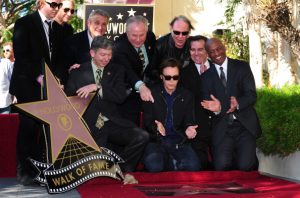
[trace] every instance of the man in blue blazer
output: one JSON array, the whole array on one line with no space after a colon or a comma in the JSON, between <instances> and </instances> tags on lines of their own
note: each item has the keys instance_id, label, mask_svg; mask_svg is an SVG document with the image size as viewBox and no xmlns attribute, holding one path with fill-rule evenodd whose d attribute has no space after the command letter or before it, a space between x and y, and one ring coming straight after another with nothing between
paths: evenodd
<instances>
[{"instance_id":1,"label":"man in blue blazer","mask_svg":"<svg viewBox=\"0 0 300 198\"><path fill-rule=\"evenodd\" d=\"M202 106L212 112L212 149L214 166L216 170L226 170L235 169L249 171L257 167L256 148L256 140L261 134L261 127L254 106L257 98L254 78L249 64L243 61L231 59L226 56L226 49L223 43L218 38L211 38L206 43L206 50L215 66L208 70L203 74L202 81L202 85L203 97Z\"/></svg>"}]
</instances>

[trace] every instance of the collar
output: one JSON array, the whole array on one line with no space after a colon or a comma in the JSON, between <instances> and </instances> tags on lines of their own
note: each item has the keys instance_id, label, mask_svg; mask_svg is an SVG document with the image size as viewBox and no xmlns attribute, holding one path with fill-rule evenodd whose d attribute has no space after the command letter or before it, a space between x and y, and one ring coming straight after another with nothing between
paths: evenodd
<instances>
[{"instance_id":1,"label":"collar","mask_svg":"<svg viewBox=\"0 0 300 198\"><path fill-rule=\"evenodd\" d=\"M42 22L45 22L47 20L47 21L51 21L52 23L52 20L51 19L47 19L46 17L39 9L38 12L41 18Z\"/></svg>"},{"instance_id":2,"label":"collar","mask_svg":"<svg viewBox=\"0 0 300 198\"><path fill-rule=\"evenodd\" d=\"M223 67L223 70L227 71L228 63L228 58L226 57L223 63L221 64L223 65L219 65L215 63L214 62L215 67L216 65L218 70L220 67Z\"/></svg>"},{"instance_id":3,"label":"collar","mask_svg":"<svg viewBox=\"0 0 300 198\"><path fill-rule=\"evenodd\" d=\"M95 73L96 75L96 70L98 69L102 70L102 73L103 75L104 67L97 67L97 66L94 62L92 58L91 63L94 75Z\"/></svg>"},{"instance_id":4,"label":"collar","mask_svg":"<svg viewBox=\"0 0 300 198\"><path fill-rule=\"evenodd\" d=\"M88 29L87 31L89 43L90 48L91 46L91 44L93 40L93 38Z\"/></svg>"}]
</instances>

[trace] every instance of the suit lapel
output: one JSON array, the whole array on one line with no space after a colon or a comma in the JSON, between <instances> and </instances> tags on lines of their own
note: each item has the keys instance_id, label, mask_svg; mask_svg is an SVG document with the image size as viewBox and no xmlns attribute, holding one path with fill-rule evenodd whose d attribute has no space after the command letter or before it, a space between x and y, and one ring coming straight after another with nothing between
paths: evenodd
<instances>
[{"instance_id":1,"label":"suit lapel","mask_svg":"<svg viewBox=\"0 0 300 198\"><path fill-rule=\"evenodd\" d=\"M42 50L43 50L45 55L46 55L45 57L45 61L48 63L50 63L50 59L49 48L47 40L44 29L42 20L38 12L35 12L34 19L34 25L36 26L37 34L38 35L41 37L42 45Z\"/></svg>"},{"instance_id":2,"label":"suit lapel","mask_svg":"<svg viewBox=\"0 0 300 198\"><path fill-rule=\"evenodd\" d=\"M227 90L229 94L234 92L232 92L234 77L236 72L236 71L234 63L232 60L233 59L228 58L227 74Z\"/></svg>"}]
</instances>

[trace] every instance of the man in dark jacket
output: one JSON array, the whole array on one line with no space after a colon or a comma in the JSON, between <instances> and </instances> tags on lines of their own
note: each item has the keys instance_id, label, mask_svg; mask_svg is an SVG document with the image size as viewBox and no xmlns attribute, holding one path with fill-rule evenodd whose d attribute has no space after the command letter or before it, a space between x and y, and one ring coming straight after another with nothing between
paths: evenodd
<instances>
[{"instance_id":1,"label":"man in dark jacket","mask_svg":"<svg viewBox=\"0 0 300 198\"><path fill-rule=\"evenodd\" d=\"M144 103L144 126L150 134L151 142L146 146L144 157L144 162L146 170L152 172L157 172L167 170L182 170L195 171L200 170L200 162L197 155L188 142L187 139L193 139L197 134L196 128L199 127L195 124L194 111L194 97L190 92L182 87L177 87L179 78L180 64L176 59L171 58L164 61L163 62L160 69L162 83L151 89L154 99L154 103L148 102Z\"/></svg>"},{"instance_id":2,"label":"man in dark jacket","mask_svg":"<svg viewBox=\"0 0 300 198\"><path fill-rule=\"evenodd\" d=\"M38 101L46 98L43 82L43 68L45 63L47 64L56 77L60 68L54 66L57 43L57 35L53 26L53 20L58 10L62 5L60 0L51 0L47 1L43 0L37 0L37 6L38 10L17 20L14 27L13 42L13 46L15 57L14 69L12 74L9 92L13 95L15 95L19 103ZM42 160L41 148L38 148L37 141L38 137L43 137L43 135L38 135L38 130L42 131L42 127L34 120L20 112L20 124L17 139L17 180L24 185L29 185L33 183L34 174L27 158L33 158L37 160Z\"/></svg>"},{"instance_id":3,"label":"man in dark jacket","mask_svg":"<svg viewBox=\"0 0 300 198\"><path fill-rule=\"evenodd\" d=\"M207 38L200 35L189 37L189 48L191 59L189 65L182 69L180 81L181 85L193 93L195 97L195 113L196 121L198 125L197 131L198 131L196 138L191 141L193 149L195 150L201 161L202 168L205 169L211 168L208 156L209 156L209 149L211 145L211 129L210 125L209 112L201 106L202 95L201 90L201 79L204 73L208 69L214 65L208 60L208 55L205 49L205 45Z\"/></svg>"},{"instance_id":4,"label":"man in dark jacket","mask_svg":"<svg viewBox=\"0 0 300 198\"><path fill-rule=\"evenodd\" d=\"M153 101L150 90L149 91L148 86L152 83L152 78L150 65L149 63L151 62L154 49L155 41L156 41L154 33L148 30L148 21L145 17L141 16L134 16L129 18L126 22L126 33L120 36L116 43L115 51L114 53L113 62L120 64L125 66L127 88L129 96L121 107L124 117L128 118L134 122L138 125L140 124L140 120L141 106L142 100L149 101Z\"/></svg>"},{"instance_id":5,"label":"man in dark jacket","mask_svg":"<svg viewBox=\"0 0 300 198\"><path fill-rule=\"evenodd\" d=\"M97 92L86 112L83 116L92 133L98 145L103 147L107 147L109 143L124 147L122 153L118 153L125 161L125 163L120 165L123 171L128 172L134 171L142 155L145 146L149 138L148 133L137 127L131 122L121 117L118 112L118 104L122 103L126 97L126 92L124 80L124 71L122 66L110 62L112 54L113 43L106 38L98 36L93 39L90 52L92 60L86 63L81 64L80 67L71 71L69 80L65 88L66 95L77 95L83 97L87 97L88 94L92 92Z\"/></svg>"},{"instance_id":6,"label":"man in dark jacket","mask_svg":"<svg viewBox=\"0 0 300 198\"><path fill-rule=\"evenodd\" d=\"M91 11L87 21L87 29L81 32L75 34L66 40L65 46L63 50L64 62L64 66L67 71L72 65L76 64L81 64L83 63L91 60L90 52L90 48L93 38L97 36L104 36L107 30L107 25L109 21L109 14L105 11L100 9L96 9L96 10ZM67 81L67 79L62 79L63 83Z\"/></svg>"},{"instance_id":7,"label":"man in dark jacket","mask_svg":"<svg viewBox=\"0 0 300 198\"><path fill-rule=\"evenodd\" d=\"M246 171L254 170L257 166L256 149L256 140L261 134L261 129L257 114L253 106L256 101L256 90L254 78L250 67L248 63L243 61L228 58L226 55L226 49L223 43L218 38L211 38L206 43L206 49L214 65L211 69L207 70L203 75L202 80L202 91L204 100L201 103L204 108L212 112L212 149L214 166L216 170L227 170L236 169Z\"/></svg>"},{"instance_id":8,"label":"man in dark jacket","mask_svg":"<svg viewBox=\"0 0 300 198\"><path fill-rule=\"evenodd\" d=\"M156 73L158 76L159 67L163 60L170 57L175 58L179 61L180 61L181 67L186 67L189 62L189 47L187 42L190 32L194 28L191 23L191 21L186 17L181 15L176 17L171 21L170 25L171 33L165 35L161 37L157 40L154 53L152 62L151 63L152 73Z\"/></svg>"}]
</instances>

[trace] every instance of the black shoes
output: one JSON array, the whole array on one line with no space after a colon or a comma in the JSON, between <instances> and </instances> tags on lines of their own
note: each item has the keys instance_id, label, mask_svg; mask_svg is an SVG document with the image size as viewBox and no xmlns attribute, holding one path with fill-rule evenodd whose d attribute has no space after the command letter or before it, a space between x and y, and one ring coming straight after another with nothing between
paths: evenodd
<instances>
[{"instance_id":1,"label":"black shoes","mask_svg":"<svg viewBox=\"0 0 300 198\"><path fill-rule=\"evenodd\" d=\"M27 174L23 174L22 176L18 176L17 178L18 182L25 186L30 186L35 184L34 179L31 175Z\"/></svg>"}]
</instances>

